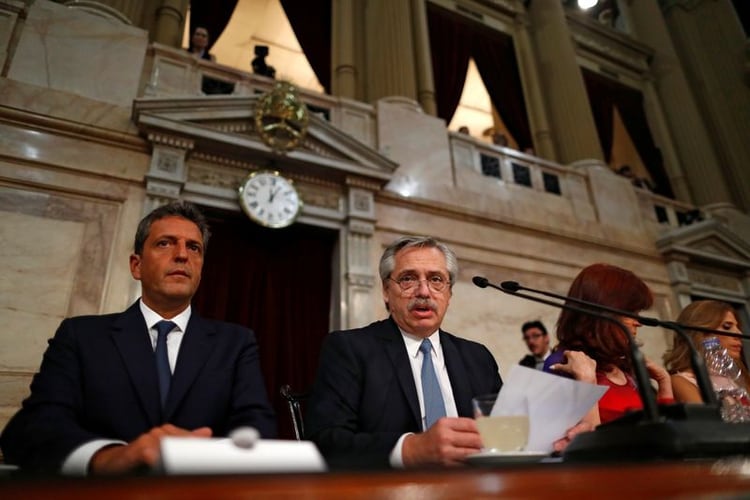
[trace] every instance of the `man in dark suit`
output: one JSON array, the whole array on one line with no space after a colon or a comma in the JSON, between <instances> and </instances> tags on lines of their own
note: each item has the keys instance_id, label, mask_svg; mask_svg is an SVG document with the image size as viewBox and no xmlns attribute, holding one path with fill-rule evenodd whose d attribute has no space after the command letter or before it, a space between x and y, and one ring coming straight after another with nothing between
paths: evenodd
<instances>
[{"instance_id":1,"label":"man in dark suit","mask_svg":"<svg viewBox=\"0 0 750 500\"><path fill-rule=\"evenodd\" d=\"M521 326L523 339L530 353L519 361L520 365L535 369L542 370L546 359L550 353L549 342L550 344L548 333L546 328L542 322L538 320L533 320L525 323Z\"/></svg>"},{"instance_id":2,"label":"man in dark suit","mask_svg":"<svg viewBox=\"0 0 750 500\"><path fill-rule=\"evenodd\" d=\"M331 333L324 342L317 375L310 398L307 402L306 435L315 442L332 467L358 467L419 466L439 464L453 465L462 463L467 455L481 451L482 444L472 414L471 398L480 394L498 392L502 384L494 358L483 345L454 336L440 329L458 272L457 257L447 246L431 238L407 237L396 241L385 250L380 262L383 297L391 318L358 329ZM440 393L437 420L431 414L436 391ZM427 379L436 380L439 387L423 385ZM424 339L431 341L423 347Z\"/></svg>"},{"instance_id":3,"label":"man in dark suit","mask_svg":"<svg viewBox=\"0 0 750 500\"><path fill-rule=\"evenodd\" d=\"M204 253L210 233L204 217L191 203L175 202L155 209L140 222L135 239L135 249L129 260L132 277L141 282L142 298L123 313L64 319L45 353L39 373L33 379L30 395L2 433L0 443L6 460L29 470L77 474L118 473L154 466L159 460L159 439L164 436L224 436L238 426L254 426L264 438L276 435L274 414L268 402L259 365L258 349L253 332L241 326L201 318L191 312L190 302L200 282ZM172 320L161 329L162 320Z\"/></svg>"}]
</instances>

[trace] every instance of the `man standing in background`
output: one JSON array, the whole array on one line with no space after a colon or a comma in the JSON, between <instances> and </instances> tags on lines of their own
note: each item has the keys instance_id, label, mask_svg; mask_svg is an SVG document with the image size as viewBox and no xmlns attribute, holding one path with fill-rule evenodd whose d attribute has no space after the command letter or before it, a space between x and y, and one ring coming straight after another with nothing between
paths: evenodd
<instances>
[{"instance_id":1,"label":"man standing in background","mask_svg":"<svg viewBox=\"0 0 750 500\"><path fill-rule=\"evenodd\" d=\"M538 320L525 322L522 326L523 339L530 353L520 360L519 365L541 370L543 368L544 362L550 353L548 331L542 322Z\"/></svg>"}]
</instances>

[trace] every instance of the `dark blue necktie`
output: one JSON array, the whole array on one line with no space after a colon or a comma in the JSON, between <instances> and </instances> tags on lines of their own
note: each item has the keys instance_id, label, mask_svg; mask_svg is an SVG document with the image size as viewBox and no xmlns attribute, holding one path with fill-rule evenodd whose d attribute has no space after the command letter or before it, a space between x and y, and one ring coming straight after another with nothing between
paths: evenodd
<instances>
[{"instance_id":1,"label":"dark blue necktie","mask_svg":"<svg viewBox=\"0 0 750 500\"><path fill-rule=\"evenodd\" d=\"M429 429L439 418L446 416L445 406L441 391L432 360L431 355L432 346L429 339L424 339L419 348L423 355L421 374L421 379L425 411L425 430Z\"/></svg>"},{"instance_id":2,"label":"dark blue necktie","mask_svg":"<svg viewBox=\"0 0 750 500\"><path fill-rule=\"evenodd\" d=\"M176 326L175 322L163 320L156 323L155 327L158 333L155 352L156 364L162 408L165 406L172 376L169 363L167 344L167 336Z\"/></svg>"}]
</instances>

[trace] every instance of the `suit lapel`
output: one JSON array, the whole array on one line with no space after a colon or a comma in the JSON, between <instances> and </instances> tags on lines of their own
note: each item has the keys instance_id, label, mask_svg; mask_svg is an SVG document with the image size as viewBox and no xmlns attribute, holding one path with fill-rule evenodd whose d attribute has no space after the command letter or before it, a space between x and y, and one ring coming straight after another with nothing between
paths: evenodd
<instances>
[{"instance_id":1,"label":"suit lapel","mask_svg":"<svg viewBox=\"0 0 750 500\"><path fill-rule=\"evenodd\" d=\"M214 348L216 336L215 327L194 314L192 314L181 343L177 360L172 379L165 410L165 420L169 421L181 401L185 396L203 367Z\"/></svg>"},{"instance_id":2,"label":"suit lapel","mask_svg":"<svg viewBox=\"0 0 750 500\"><path fill-rule=\"evenodd\" d=\"M470 382L465 376L468 372L465 366L462 358L450 336L441 330L440 333L440 340L450 380L458 415L464 417L473 417L473 411L471 405L471 400L475 395L472 390Z\"/></svg>"},{"instance_id":3,"label":"suit lapel","mask_svg":"<svg viewBox=\"0 0 750 500\"><path fill-rule=\"evenodd\" d=\"M405 396L418 428L421 430L422 426L421 414L417 392L413 374L411 368L411 364L400 332L393 319L386 320L384 326L377 334L384 342L384 347L391 362L402 390Z\"/></svg>"},{"instance_id":4,"label":"suit lapel","mask_svg":"<svg viewBox=\"0 0 750 500\"><path fill-rule=\"evenodd\" d=\"M154 354L145 320L141 315L138 301L118 317L113 323L111 335L136 393L147 416L153 426L159 425L161 421L161 409Z\"/></svg>"}]
</instances>

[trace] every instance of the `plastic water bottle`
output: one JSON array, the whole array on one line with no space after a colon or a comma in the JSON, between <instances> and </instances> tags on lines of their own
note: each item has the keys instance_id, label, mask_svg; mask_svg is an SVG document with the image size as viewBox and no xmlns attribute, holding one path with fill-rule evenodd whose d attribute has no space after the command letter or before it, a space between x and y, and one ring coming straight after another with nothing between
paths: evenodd
<instances>
[{"instance_id":1,"label":"plastic water bottle","mask_svg":"<svg viewBox=\"0 0 750 500\"><path fill-rule=\"evenodd\" d=\"M705 363L711 379L713 387L717 394L721 405L721 414L724 421L731 422L745 422L750 421L750 409L746 405L750 400L746 391L738 382L742 375L741 369L722 346L717 338L711 337L703 340Z\"/></svg>"}]
</instances>

